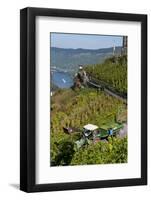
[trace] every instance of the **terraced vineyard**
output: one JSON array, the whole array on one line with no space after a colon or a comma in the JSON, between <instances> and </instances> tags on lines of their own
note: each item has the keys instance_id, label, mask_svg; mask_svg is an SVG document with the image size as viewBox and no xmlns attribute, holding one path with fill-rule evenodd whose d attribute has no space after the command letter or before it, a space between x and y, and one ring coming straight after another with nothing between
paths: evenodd
<instances>
[{"instance_id":1,"label":"terraced vineyard","mask_svg":"<svg viewBox=\"0 0 151 200\"><path fill-rule=\"evenodd\" d=\"M94 89L85 88L80 90L74 91L70 89L60 90L56 92L52 99L51 104L51 166L66 165L78 165L83 164L110 163L111 159L113 163L118 163L127 162L127 139L116 139L112 140L108 143L99 142L99 144L95 144L85 147L75 153L74 148L74 142L81 137L79 133L72 136L66 135L63 131L63 127L75 127L82 128L86 124L90 123L95 125L100 126L108 122L112 122L117 120L120 120L120 116L122 116L121 120L126 122L127 114L127 110L126 106L122 101L115 98L107 95L103 91L98 92L98 91ZM103 153L98 149L104 148ZM113 149L113 151L110 150Z\"/></svg>"},{"instance_id":2,"label":"terraced vineyard","mask_svg":"<svg viewBox=\"0 0 151 200\"><path fill-rule=\"evenodd\" d=\"M51 166L77 165L96 164L119 163L123 163L127 162L127 136L123 138L109 138L108 142L104 142L100 141L83 147L76 151L74 147L77 140L81 138L81 133L77 133L73 135L68 135L63 132L63 127L76 127L82 129L83 126L87 124L92 124L96 125L100 127L104 124L108 123L117 122L115 121L126 123L127 121L127 105L120 99L116 98L116 94L111 96L102 91L93 88L85 87L86 88L73 90L71 89L61 89L56 92L51 99L51 143L50 141ZM85 67L87 74L97 80L105 83L108 88L114 89L110 91L116 91L123 94L127 97L127 60L126 56L121 56L119 57L113 57L108 59L102 64L90 65Z\"/></svg>"},{"instance_id":3,"label":"terraced vineyard","mask_svg":"<svg viewBox=\"0 0 151 200\"><path fill-rule=\"evenodd\" d=\"M115 90L124 94L127 94L127 56L123 55L125 56L116 57L112 57L106 60L104 63L100 64L93 65L89 65L85 67L86 72L91 76L97 79L98 80L103 81L109 85L109 86L114 88Z\"/></svg>"}]
</instances>

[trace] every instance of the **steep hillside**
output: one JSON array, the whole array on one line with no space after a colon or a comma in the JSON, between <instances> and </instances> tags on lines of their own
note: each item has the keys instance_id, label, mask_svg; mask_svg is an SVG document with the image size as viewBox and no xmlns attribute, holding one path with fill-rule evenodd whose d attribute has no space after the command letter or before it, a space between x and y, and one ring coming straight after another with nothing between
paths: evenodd
<instances>
[{"instance_id":1,"label":"steep hillside","mask_svg":"<svg viewBox=\"0 0 151 200\"><path fill-rule=\"evenodd\" d=\"M109 85L109 86L122 93L127 94L127 56L123 55L125 56L113 57L109 58L105 60L106 61L100 64L90 65L89 65L85 67L86 72L92 77L96 79L97 80L103 81Z\"/></svg>"},{"instance_id":2,"label":"steep hillside","mask_svg":"<svg viewBox=\"0 0 151 200\"><path fill-rule=\"evenodd\" d=\"M89 123L94 124L100 126L108 122L108 123L116 121L117 117L120 121L120 114L124 115L124 121L128 120L127 119L126 105L121 101L113 97L107 95L94 89L85 88L85 89L74 91L70 89L59 90L53 97L51 103L51 166L62 165L77 165L84 164L109 163L114 156L112 163L116 163L127 162L127 149L126 151L127 143L127 139L120 139L112 141L108 144L104 144L100 143L89 147L85 147L81 150L77 152L74 151L74 142L81 137L78 133L73 136L70 136L64 133L63 127L74 127L81 128L85 125ZM104 153L99 150L101 148L105 148ZM110 151L112 147L115 151ZM91 156L91 159L88 157ZM83 152L81 155L81 151ZM123 115L122 118L123 121ZM101 155L101 157L98 156Z\"/></svg>"}]
</instances>

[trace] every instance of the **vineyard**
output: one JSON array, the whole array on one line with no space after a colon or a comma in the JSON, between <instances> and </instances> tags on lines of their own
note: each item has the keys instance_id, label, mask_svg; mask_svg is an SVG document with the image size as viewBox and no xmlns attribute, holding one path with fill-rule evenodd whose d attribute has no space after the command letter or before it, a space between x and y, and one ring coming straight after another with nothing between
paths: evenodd
<instances>
[{"instance_id":1,"label":"vineyard","mask_svg":"<svg viewBox=\"0 0 151 200\"><path fill-rule=\"evenodd\" d=\"M123 123L127 123L127 106L121 99L117 99L116 97L107 95L104 91L93 88L86 87L79 89L61 89L57 90L51 99L51 131L50 150L50 154L51 166L79 165L94 164L122 163L127 162L127 136L123 138L114 137L109 138L108 141L101 141L87 145L75 151L75 141L81 138L81 133L77 133L73 135L64 134L63 127L76 127L82 129L84 125L89 124L93 124L99 127L107 123L110 123L118 121ZM110 87L114 88L116 91L127 95L127 56L121 56L119 57L113 57L106 59L104 63L100 64L86 66L85 69L88 75L89 75L95 79L105 82Z\"/></svg>"},{"instance_id":2,"label":"vineyard","mask_svg":"<svg viewBox=\"0 0 151 200\"><path fill-rule=\"evenodd\" d=\"M124 94L127 94L127 57L125 54L124 56L116 57L112 57L108 59L106 59L104 63L100 64L93 65L89 65L85 67L86 72L90 75L98 80L104 81L106 83L110 86L111 86L116 89L115 90L120 92Z\"/></svg>"},{"instance_id":3,"label":"vineyard","mask_svg":"<svg viewBox=\"0 0 151 200\"><path fill-rule=\"evenodd\" d=\"M127 110L126 106L122 101L115 98L107 95L102 91L98 91L94 89L84 88L85 89L78 90L66 89L58 90L53 97L51 101L51 142L50 146L51 154L51 166L68 165L94 164L103 163L105 164L110 163L122 163L127 162L127 138L122 139L116 138L110 139L108 143L99 141L101 142L84 147L77 151L74 150L74 142L81 137L80 133L71 136L64 133L63 127L75 127L82 128L86 124L90 123L95 125L100 126L108 122L112 122L118 119L119 121L122 115L122 120L127 121Z\"/></svg>"}]
</instances>

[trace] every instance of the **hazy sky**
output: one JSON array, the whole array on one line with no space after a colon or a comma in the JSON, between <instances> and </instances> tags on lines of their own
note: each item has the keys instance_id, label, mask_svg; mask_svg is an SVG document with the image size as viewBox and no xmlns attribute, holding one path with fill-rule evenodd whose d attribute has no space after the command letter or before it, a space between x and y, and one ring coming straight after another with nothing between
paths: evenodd
<instances>
[{"instance_id":1,"label":"hazy sky","mask_svg":"<svg viewBox=\"0 0 151 200\"><path fill-rule=\"evenodd\" d=\"M51 47L68 48L76 48L93 49L106 48L116 46L122 46L122 36L115 36L99 35L95 35L77 34L71 34L55 33L51 33L50 36L51 43Z\"/></svg>"}]
</instances>

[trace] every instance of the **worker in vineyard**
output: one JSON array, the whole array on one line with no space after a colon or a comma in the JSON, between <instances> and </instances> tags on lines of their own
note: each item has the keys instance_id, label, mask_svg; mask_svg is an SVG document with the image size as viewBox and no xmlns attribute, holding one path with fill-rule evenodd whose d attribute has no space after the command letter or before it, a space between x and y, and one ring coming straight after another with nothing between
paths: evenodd
<instances>
[{"instance_id":1,"label":"worker in vineyard","mask_svg":"<svg viewBox=\"0 0 151 200\"><path fill-rule=\"evenodd\" d=\"M113 134L113 129L111 128L109 128L108 131L109 136L112 136Z\"/></svg>"}]
</instances>

